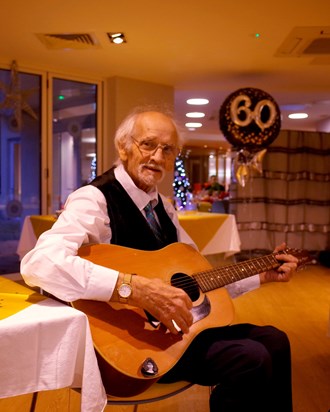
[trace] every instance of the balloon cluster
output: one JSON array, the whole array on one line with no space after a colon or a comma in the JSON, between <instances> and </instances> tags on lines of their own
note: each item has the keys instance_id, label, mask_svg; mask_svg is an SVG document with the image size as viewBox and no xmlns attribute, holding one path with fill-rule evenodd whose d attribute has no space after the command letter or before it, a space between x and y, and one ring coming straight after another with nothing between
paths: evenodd
<instances>
[{"instance_id":1,"label":"balloon cluster","mask_svg":"<svg viewBox=\"0 0 330 412\"><path fill-rule=\"evenodd\" d=\"M219 116L219 122L220 128L228 142L232 144L234 150L238 152L234 162L235 173L238 181L244 187L253 171L262 172L262 160L266 152L266 147L274 141L280 132L281 124L281 116L279 108L274 99L268 94L260 89L252 88L243 88L235 91L226 98L220 109Z\"/></svg>"}]
</instances>

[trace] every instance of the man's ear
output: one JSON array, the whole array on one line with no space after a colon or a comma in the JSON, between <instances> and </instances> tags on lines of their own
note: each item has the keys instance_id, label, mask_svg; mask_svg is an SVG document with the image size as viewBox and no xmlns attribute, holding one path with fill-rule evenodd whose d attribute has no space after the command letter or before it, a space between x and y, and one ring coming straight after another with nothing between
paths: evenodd
<instances>
[{"instance_id":1,"label":"man's ear","mask_svg":"<svg viewBox=\"0 0 330 412\"><path fill-rule=\"evenodd\" d=\"M127 152L125 148L119 148L118 153L119 151L119 157L122 162L125 162L126 161L128 156L127 157Z\"/></svg>"}]
</instances>

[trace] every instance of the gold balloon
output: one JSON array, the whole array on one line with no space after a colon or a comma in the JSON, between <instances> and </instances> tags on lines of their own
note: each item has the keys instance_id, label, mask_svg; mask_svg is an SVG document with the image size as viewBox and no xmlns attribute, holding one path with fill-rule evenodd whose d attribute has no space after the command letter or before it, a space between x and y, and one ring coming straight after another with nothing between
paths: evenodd
<instances>
[{"instance_id":1,"label":"gold balloon","mask_svg":"<svg viewBox=\"0 0 330 412\"><path fill-rule=\"evenodd\" d=\"M262 162L263 158L266 153L267 149L264 149L256 153L252 153L245 149L241 149L234 160L234 165L235 173L237 180L242 187L244 187L248 181L251 175L255 171L262 175Z\"/></svg>"},{"instance_id":2,"label":"gold balloon","mask_svg":"<svg viewBox=\"0 0 330 412\"><path fill-rule=\"evenodd\" d=\"M249 176L250 172L248 166L243 164L244 165L239 165L236 172L236 177L239 183L242 187L245 187L246 182L249 180Z\"/></svg>"},{"instance_id":3,"label":"gold balloon","mask_svg":"<svg viewBox=\"0 0 330 412\"><path fill-rule=\"evenodd\" d=\"M256 171L260 174L262 174L262 162L263 158L266 153L267 149L263 149L255 154L252 159L251 161L251 165L252 169Z\"/></svg>"}]
</instances>

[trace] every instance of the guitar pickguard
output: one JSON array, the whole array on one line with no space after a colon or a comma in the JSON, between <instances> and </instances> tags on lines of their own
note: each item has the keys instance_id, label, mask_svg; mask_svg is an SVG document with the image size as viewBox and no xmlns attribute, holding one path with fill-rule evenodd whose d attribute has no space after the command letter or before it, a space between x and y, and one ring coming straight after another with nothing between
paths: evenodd
<instances>
[{"instance_id":1,"label":"guitar pickguard","mask_svg":"<svg viewBox=\"0 0 330 412\"><path fill-rule=\"evenodd\" d=\"M183 273L175 273L171 279L171 285L182 289L186 292L194 303L200 296L200 291L197 283L189 276ZM193 323L195 323L209 315L211 308L211 304L209 298L205 294L203 301L199 304L195 306L190 310L193 316ZM145 312L148 320L151 325L156 329L161 323L156 319L149 313Z\"/></svg>"},{"instance_id":2,"label":"guitar pickguard","mask_svg":"<svg viewBox=\"0 0 330 412\"><path fill-rule=\"evenodd\" d=\"M195 323L209 315L211 311L211 304L209 299L207 295L205 295L202 303L198 305L193 307L191 310L191 312L193 316L193 323Z\"/></svg>"},{"instance_id":3,"label":"guitar pickguard","mask_svg":"<svg viewBox=\"0 0 330 412\"><path fill-rule=\"evenodd\" d=\"M200 295L200 290L198 285L196 281L192 277L180 272L172 275L171 280L171 285L182 289L186 292L193 302L199 299ZM209 315L211 308L211 304L209 298L205 294L203 301L198 305L194 306L191 310L193 317L193 323L195 323Z\"/></svg>"}]
</instances>

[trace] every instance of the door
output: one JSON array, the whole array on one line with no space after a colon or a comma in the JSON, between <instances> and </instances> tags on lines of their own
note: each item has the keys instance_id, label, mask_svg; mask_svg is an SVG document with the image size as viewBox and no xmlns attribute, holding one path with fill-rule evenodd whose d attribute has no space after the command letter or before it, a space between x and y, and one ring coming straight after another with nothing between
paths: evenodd
<instances>
[{"instance_id":1,"label":"door","mask_svg":"<svg viewBox=\"0 0 330 412\"><path fill-rule=\"evenodd\" d=\"M16 251L24 218L30 214L39 214L41 209L41 180L40 176L41 164L41 76L18 71L17 65L14 61L10 70L0 69L0 274L19 271L19 261Z\"/></svg>"},{"instance_id":2,"label":"door","mask_svg":"<svg viewBox=\"0 0 330 412\"><path fill-rule=\"evenodd\" d=\"M52 132L51 181L51 199L50 212L54 213L62 208L69 194L76 189L88 183L96 176L97 130L97 112L98 84L62 79L54 77L52 83Z\"/></svg>"}]
</instances>

